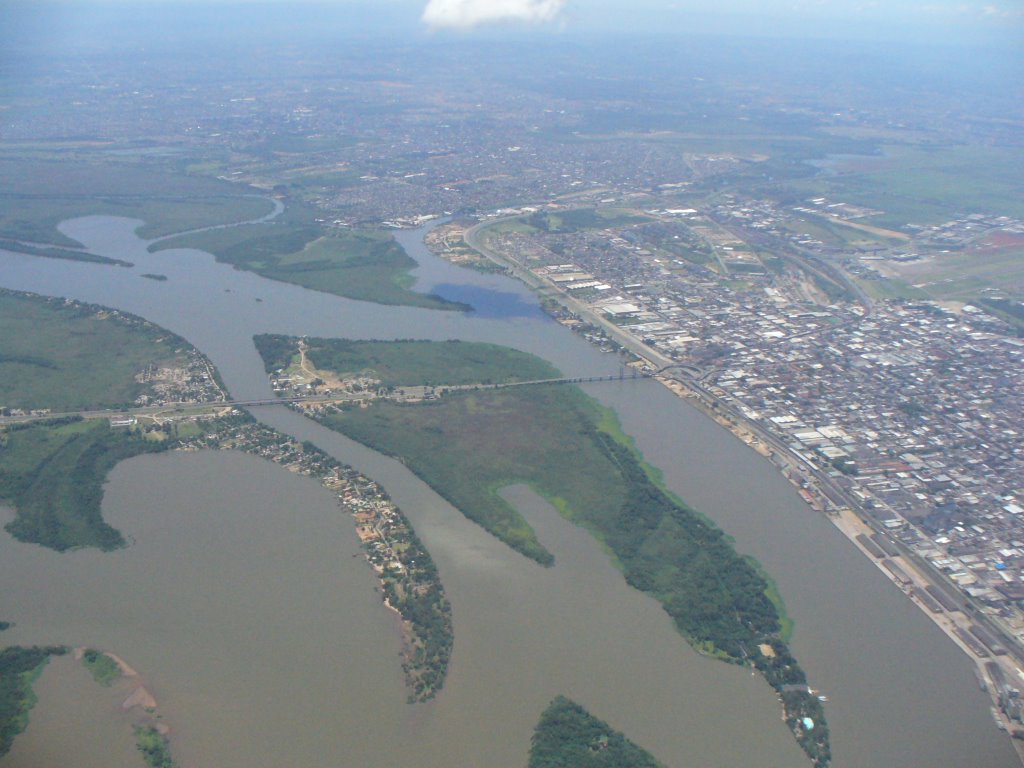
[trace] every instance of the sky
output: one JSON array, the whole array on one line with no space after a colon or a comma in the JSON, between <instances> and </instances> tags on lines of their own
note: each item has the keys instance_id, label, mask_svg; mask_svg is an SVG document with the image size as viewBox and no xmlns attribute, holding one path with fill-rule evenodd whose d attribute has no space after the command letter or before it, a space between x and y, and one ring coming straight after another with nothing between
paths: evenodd
<instances>
[{"instance_id":1,"label":"sky","mask_svg":"<svg viewBox=\"0 0 1024 768\"><path fill-rule=\"evenodd\" d=\"M317 7L327 16L347 15L353 26L437 35L506 31L534 34L729 34L764 37L801 37L949 43L1002 43L1024 47L1024 0L0 0L0 19L4 7L84 9L143 8L235 9L263 5L278 9Z\"/></svg>"}]
</instances>

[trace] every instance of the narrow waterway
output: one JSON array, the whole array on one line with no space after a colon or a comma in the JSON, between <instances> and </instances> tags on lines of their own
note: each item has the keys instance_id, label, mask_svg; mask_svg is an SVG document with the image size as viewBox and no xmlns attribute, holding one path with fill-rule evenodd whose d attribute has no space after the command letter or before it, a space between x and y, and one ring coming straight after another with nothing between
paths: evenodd
<instances>
[{"instance_id":1,"label":"narrow waterway","mask_svg":"<svg viewBox=\"0 0 1024 768\"><path fill-rule=\"evenodd\" d=\"M380 482L405 511L432 552L452 601L456 638L450 681L436 703L405 705L394 620L380 604L349 523L316 484L244 456L166 456L135 459L114 471L104 512L134 543L123 552L59 554L0 540L0 617L19 622L9 640L103 645L127 656L155 681L162 708L177 725L175 741L191 765L354 765L523 766L531 729L546 701L559 692L576 698L673 766L798 765L807 763L779 719L780 709L764 682L740 669L697 657L674 631L658 605L627 587L586 533L567 524L532 494L514 488L511 498L529 515L558 564L547 571L517 556L470 523L400 465L279 406L254 410L261 421L316 444ZM814 686L826 692L837 767L918 766L1013 766L1016 759L1006 737L996 730L964 656L824 519L810 511L769 464L659 384L629 381L589 386L590 394L616 408L627 430L674 490L717 522L777 580L797 625L793 645ZM263 332L355 338L457 338L506 344L543 356L571 376L618 372L620 359L599 353L541 314L532 295L514 280L457 269L426 252L420 230L397 234L419 264L417 289L471 302L478 311L463 314L370 305L301 289L217 264L208 254L187 250L148 253L129 219L90 217L66 222L61 229L96 252L133 262L131 270L0 253L0 285L94 302L134 312L179 333L211 357L236 398L264 398L271 394L250 337ZM145 272L166 274L166 283L140 279Z\"/></svg>"}]
</instances>

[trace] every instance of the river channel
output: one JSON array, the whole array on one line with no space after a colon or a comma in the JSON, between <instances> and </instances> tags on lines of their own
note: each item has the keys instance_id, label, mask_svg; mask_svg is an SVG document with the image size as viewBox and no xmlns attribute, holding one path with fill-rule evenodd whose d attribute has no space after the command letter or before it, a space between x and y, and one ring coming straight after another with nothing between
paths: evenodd
<instances>
[{"instance_id":1,"label":"river channel","mask_svg":"<svg viewBox=\"0 0 1024 768\"><path fill-rule=\"evenodd\" d=\"M382 606L350 521L319 485L252 457L230 454L178 454L134 458L113 471L103 513L132 542L124 551L58 554L0 536L0 618L17 622L3 642L93 645L115 651L140 671L158 700L182 766L410 766L523 768L531 730L545 704L558 693L573 697L672 766L799 766L808 764L779 717L782 708L760 677L692 653L656 603L628 587L587 533L568 524L525 488L507 491L557 558L555 568L544 569L512 552L465 519L401 465L279 406L254 409L258 419L300 439L308 439L382 484L408 516L434 557L452 603L456 638L449 680L438 699L426 705L406 705L398 657L400 642L393 616ZM997 731L965 656L828 522L811 511L770 465L697 411L651 380L588 384L588 392L617 410L625 428L675 491L718 523L776 579L796 625L793 647L814 686L827 694L836 768L1016 766L1007 737ZM189 249L148 253L132 219L91 216L63 223L60 230L97 253L135 263L132 269L0 253L0 286L104 304L139 314L185 337L214 361L233 397L251 400L272 395L251 337L264 332L355 338L455 338L502 343L540 355L571 376L618 372L619 358L600 353L542 314L529 291L505 277L463 271L428 254L419 229L396 234L419 264L417 288L472 303L479 310L464 314L365 304L266 280ZM168 281L141 279L143 273L163 273Z\"/></svg>"}]
</instances>

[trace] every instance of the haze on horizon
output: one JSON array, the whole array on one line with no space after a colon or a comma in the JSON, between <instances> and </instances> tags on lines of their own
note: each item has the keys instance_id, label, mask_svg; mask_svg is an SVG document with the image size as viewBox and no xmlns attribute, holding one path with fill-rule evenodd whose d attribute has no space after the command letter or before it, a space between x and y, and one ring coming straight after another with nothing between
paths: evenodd
<instances>
[{"instance_id":1,"label":"haze on horizon","mask_svg":"<svg viewBox=\"0 0 1024 768\"><path fill-rule=\"evenodd\" d=\"M915 43L1004 45L1024 51L1024 4L1017 0L794 0L783 5L756 0L494 0L303 0L294 3L281 0L8 0L5 4L14 35L27 27L43 33L46 23L60 29L64 20L157 13L163 16L197 19L208 13L239 18L239 27L259 29L259 18L287 18L288 27L300 27L306 22L340 34L457 35L563 35L571 37L598 35L634 35L683 36L699 34L761 37L842 39ZM231 34L232 28L220 28L221 33Z\"/></svg>"}]
</instances>

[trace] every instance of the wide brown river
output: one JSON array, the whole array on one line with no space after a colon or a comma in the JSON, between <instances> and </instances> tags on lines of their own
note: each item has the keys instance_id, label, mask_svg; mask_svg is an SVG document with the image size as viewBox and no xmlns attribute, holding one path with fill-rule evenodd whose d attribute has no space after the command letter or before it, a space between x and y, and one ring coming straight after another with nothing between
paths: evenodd
<instances>
[{"instance_id":1,"label":"wide brown river","mask_svg":"<svg viewBox=\"0 0 1024 768\"><path fill-rule=\"evenodd\" d=\"M263 422L319 446L380 482L409 516L436 561L453 606L455 645L449 681L435 702L410 706L404 699L396 621L382 605L349 519L318 484L252 457L228 453L176 454L131 459L114 470L104 500L104 516L132 542L124 551L57 553L0 536L0 618L17 622L3 643L63 643L112 649L139 670L159 702L176 757L186 768L294 766L524 768L532 728L547 702L558 693L574 698L675 768L808 765L782 721L775 697L759 676L694 654L655 602L629 588L589 535L567 523L525 488L507 489L508 498L525 513L556 558L555 568L544 569L512 552L465 519L402 466L279 406L254 411ZM1006 736L997 731L965 656L826 521L809 509L766 461L655 382L590 384L588 392L618 411L624 427L674 490L720 525L775 578L797 625L792 644L814 687L827 694L836 768L1005 768L1019 764ZM455 338L500 342L541 355L572 376L618 371L619 365L544 317L527 291L513 281L459 270L427 254L417 232L398 233L403 245L420 263L418 288L469 301L480 310L467 315L365 304L305 290L234 270L197 251L148 252L128 219L93 217L65 222L61 230L102 254L136 263L131 270L0 253L0 286L70 297L132 311L182 335L211 357L236 398L271 395L250 337L265 332L360 338ZM41 678L40 704L26 732L0 766L79 765L78 758L102 753L103 743L75 712L95 712L94 690L57 664ZM111 735L110 765L122 765L124 741ZM142 279L142 272L166 274L166 283ZM47 737L58 726L65 737Z\"/></svg>"}]
</instances>

